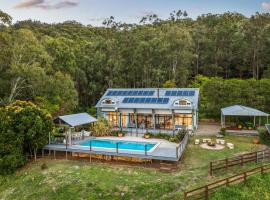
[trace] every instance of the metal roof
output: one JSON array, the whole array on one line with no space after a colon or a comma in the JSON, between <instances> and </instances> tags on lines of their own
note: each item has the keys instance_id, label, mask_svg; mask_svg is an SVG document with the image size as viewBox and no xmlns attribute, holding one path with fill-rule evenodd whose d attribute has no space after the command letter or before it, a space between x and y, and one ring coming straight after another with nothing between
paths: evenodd
<instances>
[{"instance_id":1,"label":"metal roof","mask_svg":"<svg viewBox=\"0 0 270 200\"><path fill-rule=\"evenodd\" d=\"M104 94L101 98L96 105L97 108L126 109L167 109L171 110L173 109L177 110L184 109L182 110L193 109L198 109L199 92L199 88L131 88L124 88L118 89L120 88L115 89L109 88ZM126 100L124 101L125 98L166 98L166 103L162 102L163 103L151 103L147 102L143 103L127 103ZM184 99L191 102L191 106L174 106L174 101ZM113 100L116 104L102 104L102 100L109 99ZM134 91L138 91L137 95L134 95ZM122 91L120 92L112 92L114 91ZM173 94L177 94L174 97ZM174 91L173 93L169 91ZM167 100L168 97L168 102Z\"/></svg>"},{"instance_id":2,"label":"metal roof","mask_svg":"<svg viewBox=\"0 0 270 200\"><path fill-rule=\"evenodd\" d=\"M233 105L235 106L231 106L224 108L221 109L222 115L235 116L268 116L270 115L266 113L256 109L240 105Z\"/></svg>"},{"instance_id":3,"label":"metal roof","mask_svg":"<svg viewBox=\"0 0 270 200\"><path fill-rule=\"evenodd\" d=\"M69 115L59 116L56 118L62 120L62 121L70 126L74 127L77 126L89 124L97 121L98 120L87 113L80 113L76 114L73 114Z\"/></svg>"},{"instance_id":4,"label":"metal roof","mask_svg":"<svg viewBox=\"0 0 270 200\"><path fill-rule=\"evenodd\" d=\"M265 124L266 130L267 128L269 135L270 133L270 124Z\"/></svg>"}]
</instances>

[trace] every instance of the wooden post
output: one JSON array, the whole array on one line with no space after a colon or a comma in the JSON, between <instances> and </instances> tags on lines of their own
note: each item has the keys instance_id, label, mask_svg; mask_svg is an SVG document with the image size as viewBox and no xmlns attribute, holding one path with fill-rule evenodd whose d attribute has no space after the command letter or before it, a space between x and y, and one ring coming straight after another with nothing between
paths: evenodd
<instances>
[{"instance_id":1,"label":"wooden post","mask_svg":"<svg viewBox=\"0 0 270 200\"><path fill-rule=\"evenodd\" d=\"M67 159L68 153L66 148L66 150L66 161Z\"/></svg>"},{"instance_id":2,"label":"wooden post","mask_svg":"<svg viewBox=\"0 0 270 200\"><path fill-rule=\"evenodd\" d=\"M54 149L54 159L56 159L56 151Z\"/></svg>"},{"instance_id":3,"label":"wooden post","mask_svg":"<svg viewBox=\"0 0 270 200\"><path fill-rule=\"evenodd\" d=\"M225 159L226 163L226 170L228 170L228 158Z\"/></svg>"},{"instance_id":4,"label":"wooden post","mask_svg":"<svg viewBox=\"0 0 270 200\"><path fill-rule=\"evenodd\" d=\"M244 172L244 180L246 183L247 176L246 172Z\"/></svg>"},{"instance_id":5,"label":"wooden post","mask_svg":"<svg viewBox=\"0 0 270 200\"><path fill-rule=\"evenodd\" d=\"M256 158L255 162L258 163L258 152L254 152L256 153Z\"/></svg>"},{"instance_id":6,"label":"wooden post","mask_svg":"<svg viewBox=\"0 0 270 200\"><path fill-rule=\"evenodd\" d=\"M212 167L213 164L211 160L210 165L210 176L214 175L213 174L213 165Z\"/></svg>"},{"instance_id":7,"label":"wooden post","mask_svg":"<svg viewBox=\"0 0 270 200\"><path fill-rule=\"evenodd\" d=\"M42 149L42 157L44 157L44 149Z\"/></svg>"},{"instance_id":8,"label":"wooden post","mask_svg":"<svg viewBox=\"0 0 270 200\"><path fill-rule=\"evenodd\" d=\"M147 144L145 144L144 148L145 146L145 155L147 155Z\"/></svg>"},{"instance_id":9,"label":"wooden post","mask_svg":"<svg viewBox=\"0 0 270 200\"><path fill-rule=\"evenodd\" d=\"M261 166L261 175L265 174L264 173L264 166Z\"/></svg>"},{"instance_id":10,"label":"wooden post","mask_svg":"<svg viewBox=\"0 0 270 200\"><path fill-rule=\"evenodd\" d=\"M119 150L118 152L118 141L116 144L116 152L118 155Z\"/></svg>"},{"instance_id":11,"label":"wooden post","mask_svg":"<svg viewBox=\"0 0 270 200\"><path fill-rule=\"evenodd\" d=\"M184 192L184 200L187 200L187 192Z\"/></svg>"},{"instance_id":12,"label":"wooden post","mask_svg":"<svg viewBox=\"0 0 270 200\"><path fill-rule=\"evenodd\" d=\"M243 154L241 157L241 166L243 166Z\"/></svg>"},{"instance_id":13,"label":"wooden post","mask_svg":"<svg viewBox=\"0 0 270 200\"><path fill-rule=\"evenodd\" d=\"M229 178L226 178L226 186L229 186Z\"/></svg>"},{"instance_id":14,"label":"wooden post","mask_svg":"<svg viewBox=\"0 0 270 200\"><path fill-rule=\"evenodd\" d=\"M92 150L92 145L91 138L89 142L89 146L90 150L89 148L90 151L89 156L89 160L91 164L92 161L92 152L91 154Z\"/></svg>"},{"instance_id":15,"label":"wooden post","mask_svg":"<svg viewBox=\"0 0 270 200\"><path fill-rule=\"evenodd\" d=\"M208 200L209 196L209 191L208 186L205 186L205 199Z\"/></svg>"}]
</instances>

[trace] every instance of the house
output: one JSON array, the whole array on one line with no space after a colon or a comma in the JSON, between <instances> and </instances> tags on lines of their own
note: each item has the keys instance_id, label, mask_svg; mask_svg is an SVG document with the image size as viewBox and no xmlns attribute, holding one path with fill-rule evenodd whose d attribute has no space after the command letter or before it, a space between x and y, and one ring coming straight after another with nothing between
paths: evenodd
<instances>
[{"instance_id":1,"label":"house","mask_svg":"<svg viewBox=\"0 0 270 200\"><path fill-rule=\"evenodd\" d=\"M167 132L173 132L180 128L186 127L187 129L194 130L198 128L198 111L199 89L193 88L161 88L163 89L155 88L145 88L141 89L108 89L101 98L96 105L98 117L104 117L112 124L114 128L128 131L133 130L140 131L146 130L149 132L161 132L165 130Z\"/></svg>"}]
</instances>

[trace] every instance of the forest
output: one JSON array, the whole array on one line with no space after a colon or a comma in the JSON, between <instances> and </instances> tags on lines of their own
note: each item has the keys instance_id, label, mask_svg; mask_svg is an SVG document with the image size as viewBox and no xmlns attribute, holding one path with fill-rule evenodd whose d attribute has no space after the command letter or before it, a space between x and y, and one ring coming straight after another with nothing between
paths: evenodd
<instances>
[{"instance_id":1,"label":"forest","mask_svg":"<svg viewBox=\"0 0 270 200\"><path fill-rule=\"evenodd\" d=\"M0 11L0 101L2 105L8 104L18 100L28 100L47 110L54 116L60 114L81 111L95 112L93 106L108 87L116 88L123 87L137 88L154 87L201 87L201 98L200 109L201 117L210 118L218 118L220 107L236 104L250 106L270 112L270 13L256 13L248 18L240 13L206 14L202 15L195 19L190 18L185 11L178 10L168 14L168 19L161 19L155 14L148 15L142 18L139 24L128 24L119 22L112 17L107 18L101 27L81 24L75 21L68 21L61 23L49 24L31 20L14 22L8 14Z\"/></svg>"}]
</instances>

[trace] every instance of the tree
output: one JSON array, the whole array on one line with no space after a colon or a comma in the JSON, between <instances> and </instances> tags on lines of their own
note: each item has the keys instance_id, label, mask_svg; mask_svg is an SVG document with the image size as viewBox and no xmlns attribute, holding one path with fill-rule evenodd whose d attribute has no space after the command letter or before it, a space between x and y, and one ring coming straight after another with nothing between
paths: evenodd
<instances>
[{"instance_id":1,"label":"tree","mask_svg":"<svg viewBox=\"0 0 270 200\"><path fill-rule=\"evenodd\" d=\"M0 109L1 118L0 123L0 169L0 173L7 173L12 172L19 167L25 164L29 155L33 155L36 160L37 149L41 148L47 143L48 139L48 135L52 130L52 120L51 115L46 112L30 102L21 101L17 101L1 108Z\"/></svg>"},{"instance_id":2,"label":"tree","mask_svg":"<svg viewBox=\"0 0 270 200\"><path fill-rule=\"evenodd\" d=\"M3 25L11 25L12 19L12 17L6 13L1 10L0 11L0 26Z\"/></svg>"},{"instance_id":3,"label":"tree","mask_svg":"<svg viewBox=\"0 0 270 200\"><path fill-rule=\"evenodd\" d=\"M162 86L164 88L176 88L176 85L174 81L169 80L165 82Z\"/></svg>"}]
</instances>

